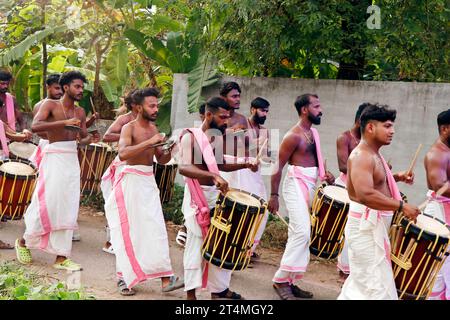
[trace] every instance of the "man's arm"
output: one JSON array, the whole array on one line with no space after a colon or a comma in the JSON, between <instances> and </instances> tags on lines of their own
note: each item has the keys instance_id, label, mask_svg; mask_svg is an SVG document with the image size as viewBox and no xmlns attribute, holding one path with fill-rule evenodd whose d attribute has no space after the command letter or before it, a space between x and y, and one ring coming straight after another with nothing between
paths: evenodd
<instances>
[{"instance_id":1,"label":"man's arm","mask_svg":"<svg viewBox=\"0 0 450 320\"><path fill-rule=\"evenodd\" d=\"M344 134L342 134L336 139L337 154L339 171L345 174L347 174L347 161L349 156L348 147L348 140Z\"/></svg>"},{"instance_id":2,"label":"man's arm","mask_svg":"<svg viewBox=\"0 0 450 320\"><path fill-rule=\"evenodd\" d=\"M425 161L425 168L428 182L432 190L435 191L439 190L448 180L447 173L447 169L448 159L442 154L438 152L433 152L426 155ZM450 198L450 190L446 190L443 195Z\"/></svg>"},{"instance_id":3,"label":"man's arm","mask_svg":"<svg viewBox=\"0 0 450 320\"><path fill-rule=\"evenodd\" d=\"M15 97L13 97L14 101L14 109L15 117L17 124L16 130L17 132L21 132L24 129L26 129L24 119L22 114L20 111L19 104L18 106L17 101Z\"/></svg>"},{"instance_id":4,"label":"man's arm","mask_svg":"<svg viewBox=\"0 0 450 320\"><path fill-rule=\"evenodd\" d=\"M53 130L58 129L62 129L66 125L75 125L79 126L81 121L77 118L48 122L48 118L49 118L54 107L55 103L50 101L47 101L42 104L33 120L31 128L33 132L40 132Z\"/></svg>"},{"instance_id":5,"label":"man's arm","mask_svg":"<svg viewBox=\"0 0 450 320\"><path fill-rule=\"evenodd\" d=\"M125 115L121 115L113 122L107 130L103 137L103 141L106 142L114 142L119 141L120 137L120 134L123 126L126 124L124 120Z\"/></svg>"},{"instance_id":6,"label":"man's arm","mask_svg":"<svg viewBox=\"0 0 450 320\"><path fill-rule=\"evenodd\" d=\"M22 142L26 140L27 139L27 135L23 133L19 133L12 130L7 124L3 123L4 128L6 137L12 141Z\"/></svg>"},{"instance_id":7,"label":"man's arm","mask_svg":"<svg viewBox=\"0 0 450 320\"><path fill-rule=\"evenodd\" d=\"M132 145L132 135L133 129L131 125L127 123L122 129L119 141L119 156L120 160L125 161L133 158L140 155L140 154L148 149L152 145L164 141L164 137L160 134L156 134L151 138L140 143L136 145Z\"/></svg>"}]
</instances>

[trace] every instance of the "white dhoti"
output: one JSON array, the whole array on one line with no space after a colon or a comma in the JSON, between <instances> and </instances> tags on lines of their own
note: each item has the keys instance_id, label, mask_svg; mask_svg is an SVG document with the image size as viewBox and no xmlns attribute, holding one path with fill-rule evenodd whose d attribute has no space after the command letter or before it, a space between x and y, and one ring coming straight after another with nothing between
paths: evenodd
<instances>
[{"instance_id":1,"label":"white dhoti","mask_svg":"<svg viewBox=\"0 0 450 320\"><path fill-rule=\"evenodd\" d=\"M168 238L162 210L159 198L159 192L153 174L152 166L137 165L131 166L125 164L121 173L117 178L111 193L105 205L111 236L111 242L115 253L118 276L124 280L129 289L141 282L150 279L173 276L173 274L169 252Z\"/></svg>"},{"instance_id":2,"label":"white dhoti","mask_svg":"<svg viewBox=\"0 0 450 320\"><path fill-rule=\"evenodd\" d=\"M390 257L390 244L388 234L388 230L392 217L391 213L372 210L361 204L351 201L349 210L349 214L345 230L345 240L348 244L349 263L351 272L344 284L338 299L343 300L397 300L398 297L394 279Z\"/></svg>"},{"instance_id":3,"label":"white dhoti","mask_svg":"<svg viewBox=\"0 0 450 320\"><path fill-rule=\"evenodd\" d=\"M249 169L244 169L228 172L221 171L221 176L229 183L229 187L242 190L254 194L267 201L267 192L261 173L261 168L258 168L258 171L254 172ZM268 218L268 210L266 212L255 236L254 244L252 248L253 253L259 243L266 226ZM225 163L243 163L251 161L256 161L256 158L252 157L237 157L226 155L224 155Z\"/></svg>"},{"instance_id":4,"label":"white dhoti","mask_svg":"<svg viewBox=\"0 0 450 320\"><path fill-rule=\"evenodd\" d=\"M439 271L437 276L431 293L428 299L431 300L450 300L450 259L447 257L444 263ZM429 189L427 196L430 200L430 201L424 211L424 213L428 214L449 224L450 222L450 198L442 197L442 196L437 199L433 196L434 192Z\"/></svg>"},{"instance_id":5,"label":"white dhoti","mask_svg":"<svg viewBox=\"0 0 450 320\"><path fill-rule=\"evenodd\" d=\"M201 254L201 249L203 241L201 228L197 222L196 217L196 209L191 206L191 197L187 184L185 187L182 209L184 215L187 232L187 237L184 252L184 257L183 261L184 267L184 273L185 291L196 289L202 288L202 281L203 271L207 263L203 258ZM208 262L208 278L207 289L212 293L219 293L229 288L232 270L222 269ZM201 186L205 197L208 203L210 209L214 208L217 197L219 192L215 186Z\"/></svg>"},{"instance_id":6,"label":"white dhoti","mask_svg":"<svg viewBox=\"0 0 450 320\"><path fill-rule=\"evenodd\" d=\"M43 156L43 151L46 145L47 146L49 144L49 140L40 138L42 139L39 140L38 146L30 157L29 160L37 167L39 167L41 161Z\"/></svg>"},{"instance_id":7,"label":"white dhoti","mask_svg":"<svg viewBox=\"0 0 450 320\"><path fill-rule=\"evenodd\" d=\"M24 219L26 228L24 236L27 247L40 249L52 254L69 257L71 253L73 230L78 229L77 220L79 208L80 190L80 168L77 153L77 145L76 141L53 142L44 147L42 160L39 167L39 175L37 181L36 187L32 196L31 202L24 216Z\"/></svg>"},{"instance_id":8,"label":"white dhoti","mask_svg":"<svg viewBox=\"0 0 450 320\"><path fill-rule=\"evenodd\" d=\"M288 238L284 253L281 260L280 266L272 281L278 283L283 283L287 282L291 284L296 280L301 279L306 271L310 258L309 246L311 229L309 208L315 192L315 185L318 175L318 167L312 167L306 168L297 166L289 165L288 170L283 183L283 196L288 214L290 227L288 231Z\"/></svg>"},{"instance_id":9,"label":"white dhoti","mask_svg":"<svg viewBox=\"0 0 450 320\"><path fill-rule=\"evenodd\" d=\"M337 259L338 263L337 264L337 268L341 271L346 274L350 274L348 255L348 246L347 241L344 240L344 245L342 250ZM339 177L335 180L335 184L343 187L346 188L347 180L347 175L341 172Z\"/></svg>"}]
</instances>

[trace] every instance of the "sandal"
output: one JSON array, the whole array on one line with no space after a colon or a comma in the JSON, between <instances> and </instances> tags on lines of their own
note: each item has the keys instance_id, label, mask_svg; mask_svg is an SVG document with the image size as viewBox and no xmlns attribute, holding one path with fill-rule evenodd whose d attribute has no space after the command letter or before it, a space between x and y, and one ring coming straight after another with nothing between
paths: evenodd
<instances>
[{"instance_id":1,"label":"sandal","mask_svg":"<svg viewBox=\"0 0 450 320\"><path fill-rule=\"evenodd\" d=\"M65 260L59 263L56 263L52 266L56 269L71 271L81 271L82 269L81 265L76 263L68 258L65 259Z\"/></svg>"},{"instance_id":2,"label":"sandal","mask_svg":"<svg viewBox=\"0 0 450 320\"><path fill-rule=\"evenodd\" d=\"M171 276L170 279L169 285L166 286L162 288L162 292L168 292L176 290L184 287L184 280L183 280L176 276Z\"/></svg>"},{"instance_id":3,"label":"sandal","mask_svg":"<svg viewBox=\"0 0 450 320\"><path fill-rule=\"evenodd\" d=\"M105 245L102 249L102 251L103 251L107 253L112 254L114 255L115 253L111 244L107 247Z\"/></svg>"},{"instance_id":4,"label":"sandal","mask_svg":"<svg viewBox=\"0 0 450 320\"><path fill-rule=\"evenodd\" d=\"M118 281L117 286L118 284L119 293L124 296L130 296L135 295L136 292L132 289L127 287L126 283L122 279Z\"/></svg>"},{"instance_id":5,"label":"sandal","mask_svg":"<svg viewBox=\"0 0 450 320\"><path fill-rule=\"evenodd\" d=\"M28 248L24 247L21 247L19 244L19 239L16 239L15 244L16 256L18 260L21 264L31 264L32 260L31 252Z\"/></svg>"},{"instance_id":6,"label":"sandal","mask_svg":"<svg viewBox=\"0 0 450 320\"><path fill-rule=\"evenodd\" d=\"M304 298L308 299L313 298L313 293L305 290L300 289L298 286L292 284L290 285L291 289L291 290L294 296L298 298Z\"/></svg>"},{"instance_id":7,"label":"sandal","mask_svg":"<svg viewBox=\"0 0 450 320\"><path fill-rule=\"evenodd\" d=\"M225 300L244 300L246 299L239 294L228 289L227 287L227 289L221 292L217 293L211 293L211 299L218 300L224 299Z\"/></svg>"},{"instance_id":8,"label":"sandal","mask_svg":"<svg viewBox=\"0 0 450 320\"><path fill-rule=\"evenodd\" d=\"M182 230L184 229L180 229L177 234L176 239L176 243L182 247L184 248L186 243L187 233Z\"/></svg>"},{"instance_id":9,"label":"sandal","mask_svg":"<svg viewBox=\"0 0 450 320\"><path fill-rule=\"evenodd\" d=\"M281 286L277 287L274 283L273 286L273 287L279 296L282 300L298 300L292 291L291 286Z\"/></svg>"}]
</instances>

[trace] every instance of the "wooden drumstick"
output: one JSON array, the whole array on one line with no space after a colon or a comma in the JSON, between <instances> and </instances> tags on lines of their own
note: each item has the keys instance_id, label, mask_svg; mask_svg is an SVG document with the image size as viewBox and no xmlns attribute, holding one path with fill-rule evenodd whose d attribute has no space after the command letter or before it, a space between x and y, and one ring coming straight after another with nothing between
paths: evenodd
<instances>
[{"instance_id":1,"label":"wooden drumstick","mask_svg":"<svg viewBox=\"0 0 450 320\"><path fill-rule=\"evenodd\" d=\"M92 97L90 97L90 100L93 112L96 113L96 111L95 106L93 102Z\"/></svg>"},{"instance_id":2,"label":"wooden drumstick","mask_svg":"<svg viewBox=\"0 0 450 320\"><path fill-rule=\"evenodd\" d=\"M266 138L262 145L262 146L256 158L256 162L260 161L264 149L267 144L268 140L268 138Z\"/></svg>"},{"instance_id":3,"label":"wooden drumstick","mask_svg":"<svg viewBox=\"0 0 450 320\"><path fill-rule=\"evenodd\" d=\"M409 168L407 172L407 175L410 175L412 172L415 166L416 161L422 147L422 144L419 144L419 145L414 156Z\"/></svg>"},{"instance_id":4,"label":"wooden drumstick","mask_svg":"<svg viewBox=\"0 0 450 320\"><path fill-rule=\"evenodd\" d=\"M275 214L288 228L289 229L293 232L294 232L294 230L292 226L287 223L289 222L285 222L287 221L280 215L278 211L276 211Z\"/></svg>"},{"instance_id":5,"label":"wooden drumstick","mask_svg":"<svg viewBox=\"0 0 450 320\"><path fill-rule=\"evenodd\" d=\"M449 182L447 181L436 193L436 197L440 197L442 194L446 192L449 186ZM428 199L418 206L418 207L420 211L423 211L427 205L429 203L430 199Z\"/></svg>"}]
</instances>

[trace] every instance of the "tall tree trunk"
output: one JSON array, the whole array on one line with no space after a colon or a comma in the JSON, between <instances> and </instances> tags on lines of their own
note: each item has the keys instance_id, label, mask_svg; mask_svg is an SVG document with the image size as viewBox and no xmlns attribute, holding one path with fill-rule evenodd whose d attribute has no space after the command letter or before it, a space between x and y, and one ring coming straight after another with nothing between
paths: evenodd
<instances>
[{"instance_id":1,"label":"tall tree trunk","mask_svg":"<svg viewBox=\"0 0 450 320\"><path fill-rule=\"evenodd\" d=\"M42 42L42 97L45 98L47 97L46 83L47 73L48 62L47 47L47 43L45 38ZM47 0L42 0L41 5L42 11L41 20L41 24L43 28L45 28L46 22L46 8L45 8Z\"/></svg>"}]
</instances>

